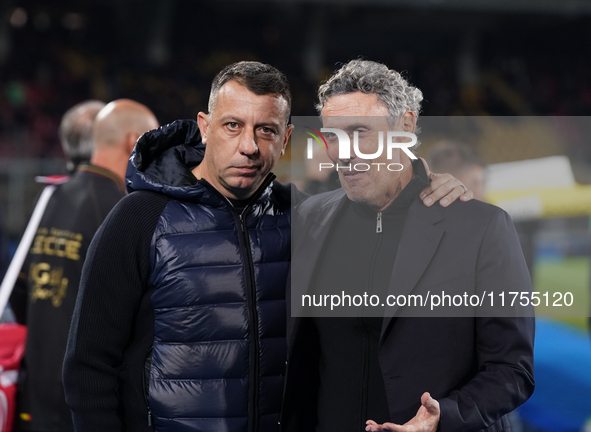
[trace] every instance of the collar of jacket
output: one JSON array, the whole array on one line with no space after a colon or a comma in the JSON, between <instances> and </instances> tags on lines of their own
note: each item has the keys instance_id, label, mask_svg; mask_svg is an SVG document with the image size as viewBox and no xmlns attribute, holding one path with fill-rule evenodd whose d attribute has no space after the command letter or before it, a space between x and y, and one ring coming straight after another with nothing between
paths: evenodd
<instances>
[{"instance_id":1,"label":"collar of jacket","mask_svg":"<svg viewBox=\"0 0 591 432\"><path fill-rule=\"evenodd\" d=\"M89 173L103 177L111 180L115 183L122 193L125 193L125 187L121 179L117 175L110 171L104 168L89 164L81 164L77 166L76 172L84 172Z\"/></svg>"},{"instance_id":2,"label":"collar of jacket","mask_svg":"<svg viewBox=\"0 0 591 432\"><path fill-rule=\"evenodd\" d=\"M178 120L174 122L143 134L138 140L129 160L126 175L126 185L129 193L139 190L148 190L162 193L175 199L194 202L198 202L215 207L228 205L228 201L222 195L206 182L197 180L192 173L192 169L196 167L203 160L205 149L196 120ZM270 185L275 176L270 173L263 184L265 190L256 192L255 202L267 200L272 191Z\"/></svg>"},{"instance_id":3,"label":"collar of jacket","mask_svg":"<svg viewBox=\"0 0 591 432\"><path fill-rule=\"evenodd\" d=\"M401 191L397 197L384 209L380 211L380 213L389 214L407 210L415 200L417 200L421 191L430 184L431 180L426 173L425 166L419 158L411 161L411 167L413 172L413 176L409 182ZM366 215L373 218L378 212L367 205L358 203L351 201L353 209L362 215Z\"/></svg>"}]
</instances>

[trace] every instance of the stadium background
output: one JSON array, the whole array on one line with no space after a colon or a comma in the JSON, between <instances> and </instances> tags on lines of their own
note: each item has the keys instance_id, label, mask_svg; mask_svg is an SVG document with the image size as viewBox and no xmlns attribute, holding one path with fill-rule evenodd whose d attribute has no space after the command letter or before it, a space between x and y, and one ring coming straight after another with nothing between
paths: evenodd
<instances>
[{"instance_id":1,"label":"stadium background","mask_svg":"<svg viewBox=\"0 0 591 432\"><path fill-rule=\"evenodd\" d=\"M583 126L591 111L591 4L588 0L380 0L255 1L143 0L62 1L5 1L0 4L0 220L11 251L15 248L40 187L32 179L37 175L65 173L65 164L56 131L62 114L74 104L90 97L106 101L127 96L149 106L163 125L178 118L195 118L198 111L205 110L212 77L226 64L243 59L270 63L286 73L293 89L293 115L314 115L315 88L342 62L359 57L380 61L401 72L424 93L423 116L577 116L579 121L562 123L566 138L546 145L519 145L519 134L491 145L473 142L488 163L533 159L554 155L567 155L578 184L591 184L591 142ZM526 431L582 431L591 416L591 350L586 317L538 321L536 348L536 393L520 411ZM564 217L542 218L535 240L534 284L538 291L559 286L589 298L589 211L569 212L565 206ZM278 175L289 180L289 162L282 162Z\"/></svg>"}]
</instances>

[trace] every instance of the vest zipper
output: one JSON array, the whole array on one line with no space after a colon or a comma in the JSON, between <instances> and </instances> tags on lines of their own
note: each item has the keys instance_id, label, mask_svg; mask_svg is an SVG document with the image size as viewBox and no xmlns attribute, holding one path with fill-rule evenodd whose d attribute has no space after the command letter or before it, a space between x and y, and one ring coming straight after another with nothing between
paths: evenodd
<instances>
[{"instance_id":1,"label":"vest zipper","mask_svg":"<svg viewBox=\"0 0 591 432\"><path fill-rule=\"evenodd\" d=\"M249 318L249 339L250 350L249 361L250 365L249 372L249 393L248 410L249 414L248 419L248 431L255 432L258 430L258 407L259 373L259 356L260 344L258 330L258 315L256 297L256 284L254 276L254 267L252 255L249 244L249 238L246 223L243 216L248 207L245 207L243 211L238 215L238 220L242 235L242 247L245 258L245 266L247 289L247 303Z\"/></svg>"},{"instance_id":2,"label":"vest zipper","mask_svg":"<svg viewBox=\"0 0 591 432\"><path fill-rule=\"evenodd\" d=\"M363 361L362 374L361 397L361 428L365 428L365 422L367 418L369 391L369 377L370 341L369 331L363 321L363 312L358 318L358 324L362 330L363 346ZM372 253L370 264L368 279L368 289L372 295L375 289L374 284L374 277L376 263L381 247L383 236L378 235ZM377 212L377 218L376 233L381 234L383 229L382 222L382 212Z\"/></svg>"},{"instance_id":3,"label":"vest zipper","mask_svg":"<svg viewBox=\"0 0 591 432\"><path fill-rule=\"evenodd\" d=\"M258 432L258 420L259 412L258 408L259 386L259 350L260 344L258 330L258 313L256 307L256 284L254 276L254 266L246 222L244 218L247 212L255 201L272 182L275 178L275 174L269 174L259 188L252 196L250 200L239 215L230 200L219 191L212 186L204 179L200 180L210 187L212 191L225 200L228 205L237 225L240 229L239 242L242 254L246 259L245 267L247 291L247 305L249 317L249 379L248 402L248 423L247 430L250 432Z\"/></svg>"}]
</instances>

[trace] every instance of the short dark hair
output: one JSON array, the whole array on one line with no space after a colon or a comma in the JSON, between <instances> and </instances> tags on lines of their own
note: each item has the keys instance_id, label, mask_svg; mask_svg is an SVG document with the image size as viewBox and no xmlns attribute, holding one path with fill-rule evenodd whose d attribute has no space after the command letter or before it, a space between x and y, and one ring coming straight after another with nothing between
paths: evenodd
<instances>
[{"instance_id":1,"label":"short dark hair","mask_svg":"<svg viewBox=\"0 0 591 432\"><path fill-rule=\"evenodd\" d=\"M217 100L217 96L221 87L226 83L233 80L244 86L250 91L258 95L277 94L284 98L288 104L287 119L289 118L291 107L291 96L289 84L284 74L272 66L258 62L252 61L242 61L227 66L217 74L212 83L208 106L208 110L210 114L214 111Z\"/></svg>"}]
</instances>

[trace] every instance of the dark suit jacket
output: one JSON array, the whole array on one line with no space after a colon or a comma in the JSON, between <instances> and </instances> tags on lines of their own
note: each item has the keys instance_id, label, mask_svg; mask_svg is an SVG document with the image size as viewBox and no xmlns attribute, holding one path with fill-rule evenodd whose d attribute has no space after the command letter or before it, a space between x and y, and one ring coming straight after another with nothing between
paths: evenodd
<instances>
[{"instance_id":1,"label":"dark suit jacket","mask_svg":"<svg viewBox=\"0 0 591 432\"><path fill-rule=\"evenodd\" d=\"M533 366L534 317L405 317L405 308L400 308L390 317L384 318L378 354L392 422L403 424L414 417L420 405L420 396L427 390L439 402L441 409L440 432L452 432L485 430L491 432L511 430L505 415L526 401L534 390ZM435 289L459 293L531 291L530 278L512 222L503 210L480 201L456 202L446 208L437 205L427 208L417 199L409 209L391 280L390 294L424 294ZM316 398L319 381L318 372L319 352L317 339L310 318L291 318L288 327L289 357L282 424L285 431L312 431L316 422ZM313 266L322 250L331 223L343 208L346 198L340 189L306 199L293 213L295 231L293 238L292 275L297 275L300 286L309 284Z\"/></svg>"}]
</instances>

